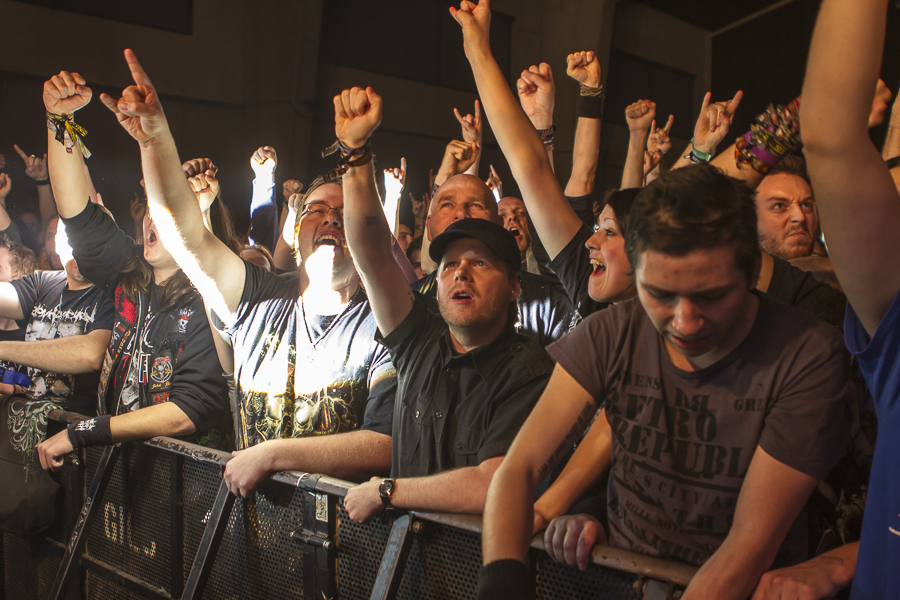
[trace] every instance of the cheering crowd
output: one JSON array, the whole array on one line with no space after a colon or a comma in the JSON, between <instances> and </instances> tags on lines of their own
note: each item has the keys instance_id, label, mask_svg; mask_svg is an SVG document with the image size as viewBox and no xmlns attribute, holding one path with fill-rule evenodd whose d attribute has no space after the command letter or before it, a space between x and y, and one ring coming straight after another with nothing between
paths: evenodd
<instances>
[{"instance_id":1,"label":"cheering crowd","mask_svg":"<svg viewBox=\"0 0 900 600\"><path fill-rule=\"evenodd\" d=\"M75 449L168 435L233 452L223 474L231 493L248 498L271 472L292 469L358 481L343 500L350 519L365 523L387 509L417 509L485 515L478 598L534 598L527 563L531 538L540 534L551 558L586 570L593 547L604 544L700 567L682 598L831 598L849 587L851 598L900 598L900 489L889 471L900 450L893 434L900 374L900 269L890 245L900 223L900 109L888 113L891 93L879 78L887 0L822 0L800 98L775 100L747 132L729 131L743 94L719 102L705 95L690 144L674 162L663 158L674 146L652 99L639 99L625 110L630 138L620 189L595 195L603 94L599 61L592 51L575 51L566 58L566 74L580 84L572 172L564 188L554 172L554 78L548 62L529 67L511 90L490 50L490 1L464 2L449 13L459 23L479 94L471 114L456 112L462 139L451 140L424 199L413 199L412 220L399 210L407 165L375 170L382 99L372 87L347 89L334 96L335 168L307 183L285 181L281 212L276 197L277 150L263 145L249 158L254 174L248 239L243 243L221 198L213 161L180 157L156 89L132 50L124 52L134 82L119 97L98 96L140 148L144 196L131 203L135 237L122 232L93 186L77 111L93 100L89 82L75 71L62 71L44 83L48 154L34 157L15 147L37 189L37 210L10 217L4 206L10 178L0 171L0 401L5 419L0 441L8 492L0 503L0 526L9 531L38 532L54 520L52 471ZM484 111L522 197L505 197L495 170L480 165ZM48 435L47 414L60 408L92 417ZM867 130L891 118L883 152L872 146Z\"/></svg>"}]
</instances>

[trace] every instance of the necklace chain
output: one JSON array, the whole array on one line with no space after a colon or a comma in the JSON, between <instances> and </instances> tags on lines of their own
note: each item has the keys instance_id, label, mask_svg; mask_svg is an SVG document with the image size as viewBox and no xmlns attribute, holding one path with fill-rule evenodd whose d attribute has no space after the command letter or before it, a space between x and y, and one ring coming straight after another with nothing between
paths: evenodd
<instances>
[{"instance_id":1,"label":"necklace chain","mask_svg":"<svg viewBox=\"0 0 900 600\"><path fill-rule=\"evenodd\" d=\"M320 340L324 338L341 318L348 312L350 308L356 304L357 297L362 288L360 286L342 311L333 319L322 333L317 340L314 341L308 325L303 294L300 295L301 305L301 309L304 325L310 345L313 346Z\"/></svg>"}]
</instances>

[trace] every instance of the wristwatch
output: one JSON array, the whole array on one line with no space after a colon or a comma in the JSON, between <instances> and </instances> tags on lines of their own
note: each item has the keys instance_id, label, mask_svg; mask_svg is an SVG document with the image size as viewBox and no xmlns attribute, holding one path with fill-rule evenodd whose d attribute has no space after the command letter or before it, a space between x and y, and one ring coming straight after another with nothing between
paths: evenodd
<instances>
[{"instance_id":1,"label":"wristwatch","mask_svg":"<svg viewBox=\"0 0 900 600\"><path fill-rule=\"evenodd\" d=\"M388 478L383 480L379 486L379 495L383 504L386 509L392 508L391 500L394 492L395 480Z\"/></svg>"}]
</instances>

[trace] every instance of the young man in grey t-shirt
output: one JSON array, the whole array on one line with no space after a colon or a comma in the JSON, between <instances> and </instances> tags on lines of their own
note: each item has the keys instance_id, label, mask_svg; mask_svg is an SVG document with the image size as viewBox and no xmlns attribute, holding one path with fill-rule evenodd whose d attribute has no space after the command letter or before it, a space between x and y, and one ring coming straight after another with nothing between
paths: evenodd
<instances>
[{"instance_id":1,"label":"young man in grey t-shirt","mask_svg":"<svg viewBox=\"0 0 900 600\"><path fill-rule=\"evenodd\" d=\"M700 166L670 172L640 193L632 209L626 243L640 297L590 316L573 332L547 350L559 362L545 392L495 475L486 503L480 598L528 597L529 592L509 584L529 580L523 562L532 530L532 503L539 483L579 437L600 403L606 408L612 451L595 459L609 463L609 543L618 547L702 566L683 598L747 598L762 573L772 564L787 533L817 482L829 472L842 449L843 412L850 389L847 356L837 329L755 291L759 265L754 198L750 189L710 167ZM550 548L569 559L576 543L570 548ZM591 547L578 548L584 565Z\"/></svg>"}]
</instances>

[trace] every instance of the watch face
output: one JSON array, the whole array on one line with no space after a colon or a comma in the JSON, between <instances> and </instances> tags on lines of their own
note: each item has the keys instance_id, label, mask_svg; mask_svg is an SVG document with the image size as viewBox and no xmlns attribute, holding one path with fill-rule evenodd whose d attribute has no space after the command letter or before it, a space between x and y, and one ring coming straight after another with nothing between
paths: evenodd
<instances>
[{"instance_id":1,"label":"watch face","mask_svg":"<svg viewBox=\"0 0 900 600\"><path fill-rule=\"evenodd\" d=\"M379 493L382 497L386 498L390 498L393 492L394 484L394 480L390 479L386 479L379 485Z\"/></svg>"}]
</instances>

